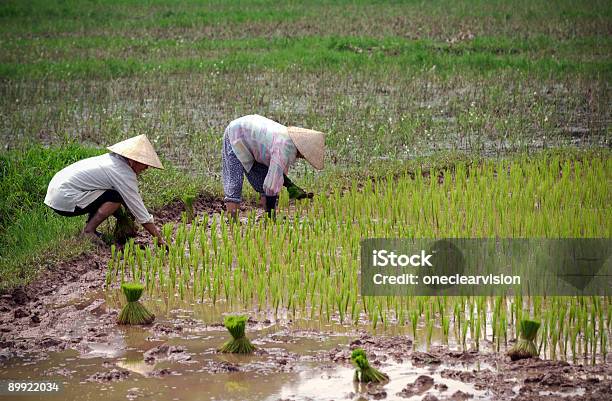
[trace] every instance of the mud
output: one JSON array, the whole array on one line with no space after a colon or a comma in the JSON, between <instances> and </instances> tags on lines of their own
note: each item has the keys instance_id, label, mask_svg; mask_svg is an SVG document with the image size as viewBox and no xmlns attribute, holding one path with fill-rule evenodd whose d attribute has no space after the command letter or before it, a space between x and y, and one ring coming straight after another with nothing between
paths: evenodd
<instances>
[{"instance_id":1,"label":"mud","mask_svg":"<svg viewBox=\"0 0 612 401\"><path fill-rule=\"evenodd\" d=\"M146 363L153 364L157 361L162 360L167 360L181 362L185 362L191 360L191 356L187 353L185 348L182 346L176 346L165 344L159 346L149 350L144 353L144 360Z\"/></svg>"},{"instance_id":2,"label":"mud","mask_svg":"<svg viewBox=\"0 0 612 401\"><path fill-rule=\"evenodd\" d=\"M124 370L113 369L105 372L99 372L94 374L87 379L86 381L103 383L110 382L125 380L130 375L130 371Z\"/></svg>"},{"instance_id":3,"label":"mud","mask_svg":"<svg viewBox=\"0 0 612 401\"><path fill-rule=\"evenodd\" d=\"M534 358L513 362L502 353L482 352L459 352L450 350L446 347L433 347L427 352L410 351L412 341L405 337L374 337L363 333L360 338L353 341L347 349L336 348L326 354L330 361L346 363L350 355L350 350L358 346L364 349L384 372L385 360L401 361L409 359L414 366L427 368L431 373L439 374L441 378L445 378L473 385L475 389L487 391L491 399L538 400L560 399L569 400L612 400L612 370L609 362L593 366L577 364L573 365L563 361L551 361ZM442 394L448 390L444 384L435 382L429 375L421 375L414 382L408 384L396 395L405 398L424 395L433 388ZM430 399L467 400L473 398L473 394L466 393L458 390L444 398L431 394ZM480 368L466 370L466 366Z\"/></svg>"},{"instance_id":4,"label":"mud","mask_svg":"<svg viewBox=\"0 0 612 401\"><path fill-rule=\"evenodd\" d=\"M111 253L108 249L101 248L94 252L89 253L51 267L42 273L36 281L24 288L17 288L10 294L3 295L0 301L0 346L13 355L21 355L25 352L44 352L64 350L85 341L98 341L114 323L116 312L106 310L102 300L87 299L87 294L102 289L107 260ZM91 321L91 324L79 325L75 323Z\"/></svg>"},{"instance_id":5,"label":"mud","mask_svg":"<svg viewBox=\"0 0 612 401\"><path fill-rule=\"evenodd\" d=\"M199 195L194 201L193 206L195 214L200 214L204 212L209 213L207 214L220 213L224 208L224 204L222 199L207 195ZM180 200L176 200L169 204L154 214L157 223L162 224L172 221L181 221L181 216L184 211L185 213L185 204ZM247 207L243 203L242 208L246 210Z\"/></svg>"},{"instance_id":6,"label":"mud","mask_svg":"<svg viewBox=\"0 0 612 401\"><path fill-rule=\"evenodd\" d=\"M417 395L421 395L433 387L434 383L434 380L431 376L421 375L416 379L414 383L409 384L400 392L396 394L401 397L408 398Z\"/></svg>"}]
</instances>

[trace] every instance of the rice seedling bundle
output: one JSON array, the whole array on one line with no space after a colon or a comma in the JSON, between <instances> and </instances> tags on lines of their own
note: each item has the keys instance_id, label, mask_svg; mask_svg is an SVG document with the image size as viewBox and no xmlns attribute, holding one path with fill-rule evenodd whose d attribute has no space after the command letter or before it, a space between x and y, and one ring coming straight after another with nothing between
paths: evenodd
<instances>
[{"instance_id":1,"label":"rice seedling bundle","mask_svg":"<svg viewBox=\"0 0 612 401\"><path fill-rule=\"evenodd\" d=\"M121 244L125 243L128 239L134 237L137 232L137 227L133 217L122 205L114 214L116 220L113 232L113 237L117 242Z\"/></svg>"},{"instance_id":2,"label":"rice seedling bundle","mask_svg":"<svg viewBox=\"0 0 612 401\"><path fill-rule=\"evenodd\" d=\"M156 317L146 309L139 301L140 298L144 290L144 286L139 283L126 283L121 284L121 288L126 298L127 302L119 314L117 321L118 324L127 325L144 325L152 323Z\"/></svg>"},{"instance_id":3,"label":"rice seedling bundle","mask_svg":"<svg viewBox=\"0 0 612 401\"><path fill-rule=\"evenodd\" d=\"M232 353L247 354L252 353L255 349L255 347L245 335L245 329L248 318L245 316L227 316L224 320L224 325L230 333L233 338L227 342L218 350L223 353Z\"/></svg>"},{"instance_id":4,"label":"rice seedling bundle","mask_svg":"<svg viewBox=\"0 0 612 401\"><path fill-rule=\"evenodd\" d=\"M520 333L520 337L515 345L507 353L510 357L512 361L528 358L537 357L539 354L534 341L541 324L535 321L524 319L526 320L521 320L519 327Z\"/></svg>"},{"instance_id":5,"label":"rice seedling bundle","mask_svg":"<svg viewBox=\"0 0 612 401\"><path fill-rule=\"evenodd\" d=\"M356 368L354 375L354 381L361 383L384 383L389 381L388 375L378 370L370 365L365 352L363 349L358 348L352 351L351 356L351 361Z\"/></svg>"}]
</instances>

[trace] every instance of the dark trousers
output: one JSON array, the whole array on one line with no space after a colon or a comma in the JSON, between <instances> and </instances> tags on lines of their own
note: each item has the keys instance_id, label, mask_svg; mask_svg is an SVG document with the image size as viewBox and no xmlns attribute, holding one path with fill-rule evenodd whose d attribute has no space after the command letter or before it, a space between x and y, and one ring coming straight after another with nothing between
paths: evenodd
<instances>
[{"instance_id":1,"label":"dark trousers","mask_svg":"<svg viewBox=\"0 0 612 401\"><path fill-rule=\"evenodd\" d=\"M60 215L70 217L83 215L88 214L88 221L92 219L95 214L102 205L107 202L120 203L126 206L121 196L117 191L113 190L107 190L90 204L83 208L75 207L75 210L71 212L61 211L54 209L53 210Z\"/></svg>"}]
</instances>

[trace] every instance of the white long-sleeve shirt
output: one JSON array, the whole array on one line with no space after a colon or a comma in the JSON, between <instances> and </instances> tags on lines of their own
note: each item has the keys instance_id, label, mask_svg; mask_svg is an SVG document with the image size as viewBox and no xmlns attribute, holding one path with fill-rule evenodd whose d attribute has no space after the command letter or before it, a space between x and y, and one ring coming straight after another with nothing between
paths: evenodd
<instances>
[{"instance_id":1,"label":"white long-sleeve shirt","mask_svg":"<svg viewBox=\"0 0 612 401\"><path fill-rule=\"evenodd\" d=\"M102 155L85 159L68 166L55 174L48 187L44 203L54 209L61 211L72 212L77 207L84 208L95 200L107 190L116 190L120 195L128 208L140 224L153 222L153 216L149 213L144 204L138 188L137 176L123 156L112 153Z\"/></svg>"}]
</instances>

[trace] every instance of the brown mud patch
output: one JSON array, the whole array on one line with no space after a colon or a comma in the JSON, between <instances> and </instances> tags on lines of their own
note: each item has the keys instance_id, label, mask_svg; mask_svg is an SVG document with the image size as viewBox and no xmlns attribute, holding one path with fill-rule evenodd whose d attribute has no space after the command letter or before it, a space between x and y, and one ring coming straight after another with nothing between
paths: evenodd
<instances>
[{"instance_id":1,"label":"brown mud patch","mask_svg":"<svg viewBox=\"0 0 612 401\"><path fill-rule=\"evenodd\" d=\"M404 336L385 337L362 334L359 338L352 341L348 347L336 347L320 356L336 363L349 364L351 350L358 347L366 351L372 364L383 371L387 362L409 362L415 367L426 368L430 374L472 385L477 390L483 390L490 394L490 399L497 400L511 399L524 401L557 400L612 400L612 369L608 362L596 365L571 364L564 361L551 361L538 358L526 359L513 362L502 353L469 351L465 352L451 350L447 347L433 346L426 352L412 351L412 339ZM421 375L413 383L409 383L397 396L408 398L416 396L444 400L465 400L474 398L472 394L457 391L444 397L428 393L431 388L443 394L447 391L444 384L438 383L428 375Z\"/></svg>"},{"instance_id":2,"label":"brown mud patch","mask_svg":"<svg viewBox=\"0 0 612 401\"><path fill-rule=\"evenodd\" d=\"M130 372L126 370L112 369L113 370L102 372L98 372L90 376L87 381L103 383L111 382L120 381L124 380L130 376Z\"/></svg>"},{"instance_id":3,"label":"brown mud patch","mask_svg":"<svg viewBox=\"0 0 612 401\"><path fill-rule=\"evenodd\" d=\"M432 377L425 375L421 375L416 379L414 383L409 383L400 393L396 394L401 397L408 398L417 395L422 395L434 386L434 380Z\"/></svg>"},{"instance_id":4,"label":"brown mud patch","mask_svg":"<svg viewBox=\"0 0 612 401\"><path fill-rule=\"evenodd\" d=\"M193 205L194 211L197 214L207 213L208 214L220 213L224 208L224 203L222 198L216 197L209 195L199 195L194 201ZM183 201L179 200L175 200L162 208L154 214L157 223L162 224L173 221L180 221L182 213L186 211ZM247 208L243 203L242 208Z\"/></svg>"},{"instance_id":5,"label":"brown mud patch","mask_svg":"<svg viewBox=\"0 0 612 401\"><path fill-rule=\"evenodd\" d=\"M185 362L191 360L191 355L187 354L186 348L180 345L173 345L163 344L149 350L144 353L144 361L149 364L153 364L157 361L162 360L167 360L179 362Z\"/></svg>"}]
</instances>

